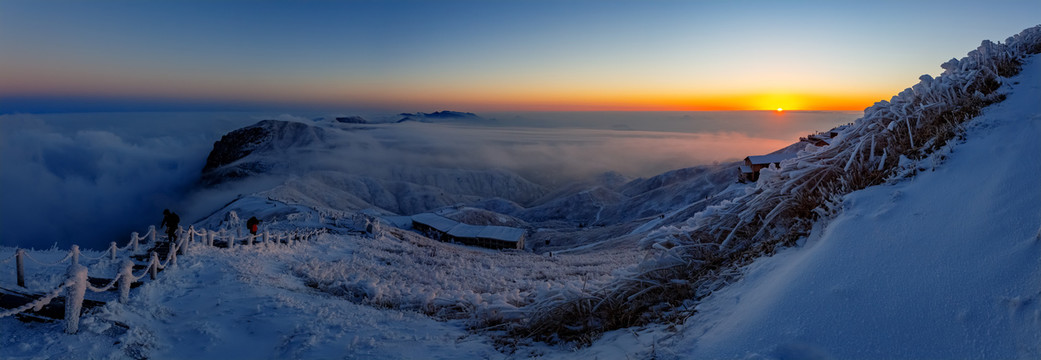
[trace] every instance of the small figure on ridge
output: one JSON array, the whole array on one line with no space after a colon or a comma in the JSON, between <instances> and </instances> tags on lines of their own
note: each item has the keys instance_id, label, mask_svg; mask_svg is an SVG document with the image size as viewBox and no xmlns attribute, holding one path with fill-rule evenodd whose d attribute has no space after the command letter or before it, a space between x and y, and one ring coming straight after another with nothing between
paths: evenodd
<instances>
[{"instance_id":1,"label":"small figure on ridge","mask_svg":"<svg viewBox=\"0 0 1041 360\"><path fill-rule=\"evenodd\" d=\"M164 226L167 227L167 231L168 238L171 243L177 240L177 231L179 223L179 217L176 213L172 212L168 209L164 209L163 213L164 217L159 227L161 230Z\"/></svg>"},{"instance_id":2,"label":"small figure on ridge","mask_svg":"<svg viewBox=\"0 0 1041 360\"><path fill-rule=\"evenodd\" d=\"M260 220L254 216L247 220L247 221L246 225L252 235L256 235L258 231Z\"/></svg>"}]
</instances>

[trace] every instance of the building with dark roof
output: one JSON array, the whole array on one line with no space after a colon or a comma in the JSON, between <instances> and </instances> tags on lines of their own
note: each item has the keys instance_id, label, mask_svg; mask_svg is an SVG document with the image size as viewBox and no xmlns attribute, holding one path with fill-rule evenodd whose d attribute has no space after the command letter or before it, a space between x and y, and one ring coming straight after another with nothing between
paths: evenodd
<instances>
[{"instance_id":1,"label":"building with dark roof","mask_svg":"<svg viewBox=\"0 0 1041 360\"><path fill-rule=\"evenodd\" d=\"M781 161L793 158L798 155L794 153L775 153L775 154L747 156L744 160L745 164L740 167L741 175L741 179L747 181L757 181L759 177L759 173L762 168L765 168L772 164L776 166L780 166Z\"/></svg>"},{"instance_id":2,"label":"building with dark roof","mask_svg":"<svg viewBox=\"0 0 1041 360\"><path fill-rule=\"evenodd\" d=\"M461 243L467 245L498 249L524 249L524 242L526 233L524 229L501 226L482 226L465 224L430 213L423 213L412 216L412 228L427 236L441 241Z\"/></svg>"}]
</instances>

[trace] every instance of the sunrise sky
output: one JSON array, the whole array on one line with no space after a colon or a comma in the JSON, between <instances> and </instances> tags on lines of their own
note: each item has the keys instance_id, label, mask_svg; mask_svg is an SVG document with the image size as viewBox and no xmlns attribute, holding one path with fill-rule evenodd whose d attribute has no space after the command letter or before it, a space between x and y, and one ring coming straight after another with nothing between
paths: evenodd
<instances>
[{"instance_id":1,"label":"sunrise sky","mask_svg":"<svg viewBox=\"0 0 1041 360\"><path fill-rule=\"evenodd\" d=\"M33 112L147 110L222 110L260 108L380 109L400 111L451 109L470 111L611 110L860 110L917 82L921 74L939 75L941 62L963 56L985 39L998 41L1041 22L1041 1L523 1L501 0L465 1L100 1L0 0L0 113Z\"/></svg>"}]
</instances>

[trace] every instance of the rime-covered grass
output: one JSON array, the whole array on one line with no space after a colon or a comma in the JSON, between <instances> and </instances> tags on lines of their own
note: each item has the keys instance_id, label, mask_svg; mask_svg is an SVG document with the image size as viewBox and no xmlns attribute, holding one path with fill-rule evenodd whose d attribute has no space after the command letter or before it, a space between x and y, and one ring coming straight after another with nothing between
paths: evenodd
<instances>
[{"instance_id":1,"label":"rime-covered grass","mask_svg":"<svg viewBox=\"0 0 1041 360\"><path fill-rule=\"evenodd\" d=\"M692 315L695 302L740 275L736 269L756 258L774 253L779 247L790 246L807 234L815 221L833 215L836 200L850 192L912 174L919 169L918 161L962 134L962 123L978 115L985 106L1003 100L1005 95L1001 90L1007 78L1018 73L1023 59L1041 51L1041 26L1027 29L1001 43L986 41L961 60L953 59L943 64L944 73L935 78L923 74L919 83L886 101L882 101L865 110L864 116L851 125L835 129L839 134L830 145L822 148L809 147L795 158L782 163L780 169L764 169L756 188L745 196L713 206L697 214L682 225L663 228L649 234L641 245L661 250L657 258L643 262L630 274L599 289L541 303L532 308L530 318L513 329L512 334L544 340L588 343L604 331L662 320L677 320Z\"/></svg>"},{"instance_id":2,"label":"rime-covered grass","mask_svg":"<svg viewBox=\"0 0 1041 360\"><path fill-rule=\"evenodd\" d=\"M355 302L380 307L418 311L441 318L472 318L481 320L473 325L519 320L526 314L518 309L563 292L575 292L601 287L613 278L612 272L619 268L639 261L638 252L620 248L585 254L548 256L519 251L497 251L438 242L409 232L393 229L373 237L359 236L326 239L332 247L323 254L312 254L291 269L310 286Z\"/></svg>"}]
</instances>

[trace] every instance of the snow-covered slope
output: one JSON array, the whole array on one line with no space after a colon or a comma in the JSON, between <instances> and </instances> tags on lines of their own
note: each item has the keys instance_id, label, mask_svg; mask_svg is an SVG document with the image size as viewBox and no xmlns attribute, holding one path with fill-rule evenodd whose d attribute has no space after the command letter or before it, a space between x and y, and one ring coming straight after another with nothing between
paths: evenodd
<instances>
[{"instance_id":1,"label":"snow-covered slope","mask_svg":"<svg viewBox=\"0 0 1041 360\"><path fill-rule=\"evenodd\" d=\"M537 339L573 341L584 345L603 332L661 322L677 322L702 317L696 309L705 298L741 278L751 262L802 242L841 211L844 197L856 191L897 182L942 164L947 149L965 138L965 125L982 114L987 106L998 103L1013 95L1028 99L1012 103L1011 108L1024 111L1018 115L1031 119L1035 116L1038 96L1033 89L1015 91L1023 83L1037 84L1036 75L1015 76L1041 52L1041 25L1008 38L1004 44L985 41L964 58L943 63L944 73L935 78L924 74L916 85L865 110L865 116L841 130L827 147L802 150L796 158L782 161L780 168L764 169L756 186L740 197L706 208L681 225L652 230L640 244L657 252L609 286L548 303L516 332L534 333ZM1033 149L1017 157L1007 158L1013 166L1037 166ZM1036 183L1017 183L1014 192L1037 191ZM1010 132L1028 130L1029 136L1011 139L1022 141L1036 140L1035 128L1023 127ZM1021 208L1022 213L1037 214L1036 208ZM1028 232L1037 233L1037 224L1028 224ZM943 217L931 220L940 223L951 220Z\"/></svg>"},{"instance_id":2,"label":"snow-covered slope","mask_svg":"<svg viewBox=\"0 0 1041 360\"><path fill-rule=\"evenodd\" d=\"M377 359L430 358L436 359L497 357L498 352L481 338L469 335L459 322L442 322L412 311L380 309L315 290L293 273L291 266L320 258L331 259L351 254L353 245L348 238L302 245L292 248L274 246L242 249L236 252L214 248L198 247L191 256L183 257L178 268L165 270L158 279L134 290L127 305L113 301L95 313L84 316L79 334L64 335L60 323L22 323L10 317L0 319L0 359L326 359L347 357ZM359 264L374 260L363 256Z\"/></svg>"},{"instance_id":3,"label":"snow-covered slope","mask_svg":"<svg viewBox=\"0 0 1041 360\"><path fill-rule=\"evenodd\" d=\"M745 268L743 278L702 300L692 317L672 330L657 324L640 331L620 330L611 332L576 356L622 359L631 357L630 352L666 359L706 358L711 359L1036 359L1041 357L1041 179L1041 78L1041 56L1035 55L1027 62L1021 74L1012 79L1007 100L987 108L981 116L966 124L965 140L953 143L917 164L918 175L899 181L854 192L841 199L841 213L831 220L818 222L803 244L760 259Z\"/></svg>"},{"instance_id":4,"label":"snow-covered slope","mask_svg":"<svg viewBox=\"0 0 1041 360\"><path fill-rule=\"evenodd\" d=\"M443 167L436 159L416 160L411 156L385 155L387 149L407 148L415 152L430 152L426 145L410 136L384 138L373 133L385 132L440 129L438 124L376 124L306 123L266 120L228 133L214 145L202 174L202 184L327 212L371 210L407 215L439 209L464 206L479 208L518 218L542 228L573 229L589 226L622 226L605 232L582 233L577 236L567 235L568 241L551 241L558 246L584 245L603 236L616 237L650 221L656 226L678 222L687 218L672 215L698 211L711 202L705 201L736 180L736 164L706 165L669 171L653 177L630 180L621 174L609 172L590 179L564 183L551 188L534 183L510 170L484 167ZM268 182L259 190L241 185L246 179L262 179ZM549 233L542 243L558 236Z\"/></svg>"},{"instance_id":5,"label":"snow-covered slope","mask_svg":"<svg viewBox=\"0 0 1041 360\"><path fill-rule=\"evenodd\" d=\"M636 261L640 254L622 249L591 254L545 256L519 251L504 252L442 243L410 232L387 229L374 236L351 233L351 219L323 219L330 233L309 242L298 242L293 246L269 244L222 249L197 244L172 267L162 272L158 279L133 290L126 305L113 300L82 318L79 334L64 334L61 323L22 323L11 317L0 318L0 358L97 359L155 358L168 359L347 358L390 359L504 358L493 339L470 331L492 319L514 319L525 314L519 308L541 298L603 284L616 268ZM261 227L310 226L318 220L304 209L244 197L233 209L268 216L282 212L278 222ZM27 284L30 289L48 289L64 280L64 266L48 267L29 262ZM121 260L109 261L106 253L84 251L83 261L93 275L106 276L113 273ZM33 252L40 261L54 262L66 255L65 251ZM0 248L0 259L11 259L14 248ZM196 224L218 229L214 221ZM90 293L92 297L113 295Z\"/></svg>"},{"instance_id":6,"label":"snow-covered slope","mask_svg":"<svg viewBox=\"0 0 1041 360\"><path fill-rule=\"evenodd\" d=\"M720 165L705 165L669 171L652 177L636 179L614 188L598 185L575 189L569 192L555 194L541 204L521 211L516 215L529 221L564 220L591 225L619 224L642 218L655 217L684 207L715 194L736 181L737 163L729 163Z\"/></svg>"},{"instance_id":7,"label":"snow-covered slope","mask_svg":"<svg viewBox=\"0 0 1041 360\"><path fill-rule=\"evenodd\" d=\"M281 184L268 191L267 196L306 206L326 207L338 210L355 210L374 208L405 214L411 214L462 202L472 202L484 199L499 198L522 203L530 202L546 193L544 188L504 169L443 168L432 164L398 162L395 158L384 159L381 150L390 145L383 144L362 133L378 128L385 129L394 125L312 124L273 120L266 120L228 133L215 143L202 173L201 183L211 187L220 185L225 188L237 189L236 181L253 178L274 179Z\"/></svg>"},{"instance_id":8,"label":"snow-covered slope","mask_svg":"<svg viewBox=\"0 0 1041 360\"><path fill-rule=\"evenodd\" d=\"M776 358L1041 358L1041 170L1041 66L1041 57L1035 55L1014 81L1018 82L1008 99L987 109L984 114L969 124L965 142L950 147L950 153L933 156L937 164L921 164L928 169L911 179L893 185L879 186L852 193L842 200L842 213L831 222L815 229L804 247L789 250L751 265L745 279L706 300L699 309L700 315L688 322L675 354L699 358L771 357Z\"/></svg>"}]
</instances>

